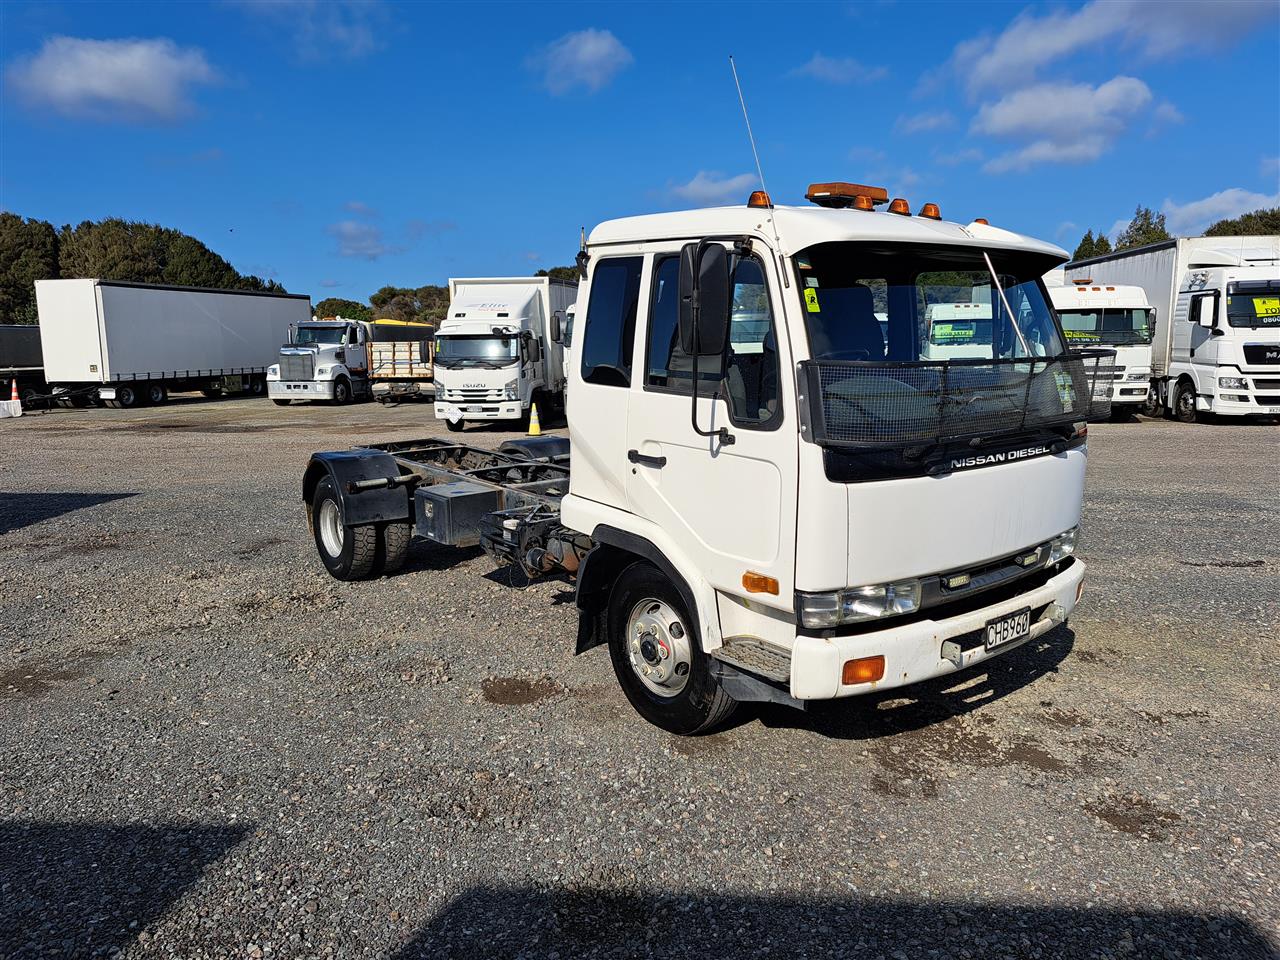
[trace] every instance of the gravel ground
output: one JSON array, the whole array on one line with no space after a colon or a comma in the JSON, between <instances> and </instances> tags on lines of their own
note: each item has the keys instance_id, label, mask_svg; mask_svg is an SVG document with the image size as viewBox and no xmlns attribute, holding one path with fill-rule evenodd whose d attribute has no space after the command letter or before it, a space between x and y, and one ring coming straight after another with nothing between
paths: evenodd
<instances>
[{"instance_id":1,"label":"gravel ground","mask_svg":"<svg viewBox=\"0 0 1280 960\"><path fill-rule=\"evenodd\" d=\"M0 423L0 956L35 957L754 957L1270 957L1280 948L1277 709L1280 430L1272 426L1139 422L1093 428L1083 556L1091 566L1084 606L1066 627L977 671L889 698L844 701L807 714L764 708L714 736L681 741L645 724L626 706L603 650L572 658L575 610L565 583L514 584L477 553L415 544L405 573L369 584L340 584L322 572L303 522L299 477L310 451L440 432L428 406L279 407L242 399L139 410L58 411ZM493 445L508 435L480 429L466 436Z\"/></svg>"}]
</instances>

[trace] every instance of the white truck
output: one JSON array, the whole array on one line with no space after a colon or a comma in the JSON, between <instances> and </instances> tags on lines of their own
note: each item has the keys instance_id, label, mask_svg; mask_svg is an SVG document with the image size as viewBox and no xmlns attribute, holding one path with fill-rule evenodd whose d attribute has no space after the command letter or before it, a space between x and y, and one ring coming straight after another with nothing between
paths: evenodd
<instances>
[{"instance_id":1,"label":"white truck","mask_svg":"<svg viewBox=\"0 0 1280 960\"><path fill-rule=\"evenodd\" d=\"M1151 375L1151 345L1157 322L1154 308L1149 304L1144 289L1140 286L1096 283L1091 277L1082 274L1063 286L1048 286L1049 293L1069 345L1073 347L1108 347L1117 351L1114 380L1110 387L1112 418L1126 419L1139 411L1154 412L1148 404Z\"/></svg>"},{"instance_id":2,"label":"white truck","mask_svg":"<svg viewBox=\"0 0 1280 960\"><path fill-rule=\"evenodd\" d=\"M339 318L309 319L290 328L288 342L279 348L278 361L267 368L266 381L268 395L276 405L287 405L294 400L317 400L339 405L374 396L375 392L402 393L412 386L417 393L430 378L430 344L434 331L430 325L387 320L365 321Z\"/></svg>"},{"instance_id":3,"label":"white truck","mask_svg":"<svg viewBox=\"0 0 1280 960\"><path fill-rule=\"evenodd\" d=\"M165 403L171 391L202 391L208 398L228 393L263 394L266 370L261 361L286 334L291 324L310 316L311 307L308 295L168 286L89 279L35 280L45 375L55 394L80 404L92 396L115 407Z\"/></svg>"},{"instance_id":4,"label":"white truck","mask_svg":"<svg viewBox=\"0 0 1280 960\"><path fill-rule=\"evenodd\" d=\"M435 415L453 431L461 431L466 421L514 420L521 424L527 422L532 404L537 403L541 413L563 406L565 379L561 341L568 308L575 302L577 284L545 277L510 277L502 278L450 278L450 305L436 333L435 372Z\"/></svg>"},{"instance_id":5,"label":"white truck","mask_svg":"<svg viewBox=\"0 0 1280 960\"><path fill-rule=\"evenodd\" d=\"M1156 312L1151 361L1151 399L1182 422L1194 422L1199 414L1210 413L1225 416L1274 416L1280 413L1280 235L1180 238L1067 264L1067 278L1087 276L1094 284L1130 284L1142 287Z\"/></svg>"},{"instance_id":6,"label":"white truck","mask_svg":"<svg viewBox=\"0 0 1280 960\"><path fill-rule=\"evenodd\" d=\"M591 233L569 377L568 442L560 436L515 440L495 451L435 437L312 455L301 485L319 558L334 578L352 581L399 569L414 533L441 544L479 544L497 561L574 580L579 616L576 652L607 644L620 687L642 717L679 735L714 728L743 700L796 705L896 688L975 666L1029 641L1052 639L1082 596L1084 567L1075 555L1086 465L1087 419L1105 412L1111 351L1068 351L1039 277L1067 257L1058 247L980 222L944 223L932 203L913 217L899 199L887 213L871 210L884 191L848 183L811 186L812 207L775 207L762 191L740 206L641 216L602 223ZM966 357L924 360L922 304L976 293L992 304L992 343ZM889 332L883 334L872 296L879 289Z\"/></svg>"}]
</instances>

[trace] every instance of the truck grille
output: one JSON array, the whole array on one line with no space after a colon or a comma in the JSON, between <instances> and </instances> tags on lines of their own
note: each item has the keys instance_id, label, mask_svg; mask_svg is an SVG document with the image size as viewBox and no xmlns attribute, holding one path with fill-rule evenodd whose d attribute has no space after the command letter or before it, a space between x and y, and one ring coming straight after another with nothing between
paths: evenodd
<instances>
[{"instance_id":1,"label":"truck grille","mask_svg":"<svg viewBox=\"0 0 1280 960\"><path fill-rule=\"evenodd\" d=\"M442 399L450 402L475 404L482 403L500 403L504 398L502 389L483 389L455 388L443 390Z\"/></svg>"},{"instance_id":2,"label":"truck grille","mask_svg":"<svg viewBox=\"0 0 1280 960\"><path fill-rule=\"evenodd\" d=\"M280 380L285 381L310 381L314 379L314 355L309 352L305 353L282 353L280 357Z\"/></svg>"},{"instance_id":3,"label":"truck grille","mask_svg":"<svg viewBox=\"0 0 1280 960\"><path fill-rule=\"evenodd\" d=\"M1246 363L1253 365L1261 365L1280 364L1280 344L1246 344L1243 348Z\"/></svg>"},{"instance_id":4,"label":"truck grille","mask_svg":"<svg viewBox=\"0 0 1280 960\"><path fill-rule=\"evenodd\" d=\"M1268 378L1253 378L1254 390L1280 390L1280 379Z\"/></svg>"}]
</instances>

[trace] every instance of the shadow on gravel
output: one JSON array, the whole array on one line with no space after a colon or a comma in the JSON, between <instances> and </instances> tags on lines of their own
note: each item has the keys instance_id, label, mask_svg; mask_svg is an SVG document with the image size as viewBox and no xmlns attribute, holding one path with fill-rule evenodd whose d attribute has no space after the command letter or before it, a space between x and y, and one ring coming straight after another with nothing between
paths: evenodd
<instances>
[{"instance_id":1,"label":"shadow on gravel","mask_svg":"<svg viewBox=\"0 0 1280 960\"><path fill-rule=\"evenodd\" d=\"M391 960L424 960L447 957L522 958L592 958L673 957L720 958L916 957L935 956L1088 958L1124 956L1133 960L1213 957L1222 960L1259 960L1269 954L1267 942L1259 929L1241 917L1132 909L1121 911L1055 906L983 906L957 901L918 901L873 899L852 895L847 898L680 894L661 889L628 891L478 887L455 899Z\"/></svg>"},{"instance_id":2,"label":"shadow on gravel","mask_svg":"<svg viewBox=\"0 0 1280 960\"><path fill-rule=\"evenodd\" d=\"M218 826L184 825L147 826L100 823L10 823L0 824L0 957L12 960L40 957L76 958L114 954L130 943L197 882L205 868L222 857L252 829L252 825Z\"/></svg>"},{"instance_id":3,"label":"shadow on gravel","mask_svg":"<svg viewBox=\"0 0 1280 960\"><path fill-rule=\"evenodd\" d=\"M1060 626L1037 640L988 662L960 672L883 693L829 701L814 701L806 711L770 706L741 712L741 723L757 719L768 727L805 729L833 739L868 740L929 727L974 711L1055 672L1074 647L1075 634L1069 627Z\"/></svg>"},{"instance_id":4,"label":"shadow on gravel","mask_svg":"<svg viewBox=\"0 0 1280 960\"><path fill-rule=\"evenodd\" d=\"M21 493L0 492L0 534L4 534L80 509L131 497L138 494L129 492L112 493Z\"/></svg>"}]
</instances>

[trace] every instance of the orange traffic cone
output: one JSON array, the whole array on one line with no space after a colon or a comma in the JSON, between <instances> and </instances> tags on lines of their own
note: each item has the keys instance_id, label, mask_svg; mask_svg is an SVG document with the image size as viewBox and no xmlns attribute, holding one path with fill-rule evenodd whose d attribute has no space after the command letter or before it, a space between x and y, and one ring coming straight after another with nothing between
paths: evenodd
<instances>
[{"instance_id":1,"label":"orange traffic cone","mask_svg":"<svg viewBox=\"0 0 1280 960\"><path fill-rule=\"evenodd\" d=\"M11 399L6 402L0 402L0 417L18 417L22 416L23 412L17 385L16 378L12 380Z\"/></svg>"},{"instance_id":2,"label":"orange traffic cone","mask_svg":"<svg viewBox=\"0 0 1280 960\"><path fill-rule=\"evenodd\" d=\"M12 387L10 400L17 403L20 399L16 379L15 377L12 381Z\"/></svg>"}]
</instances>

